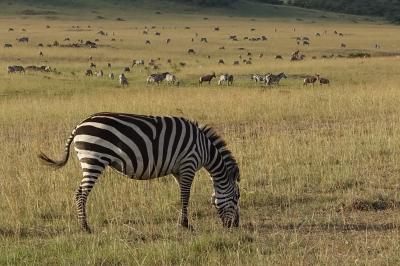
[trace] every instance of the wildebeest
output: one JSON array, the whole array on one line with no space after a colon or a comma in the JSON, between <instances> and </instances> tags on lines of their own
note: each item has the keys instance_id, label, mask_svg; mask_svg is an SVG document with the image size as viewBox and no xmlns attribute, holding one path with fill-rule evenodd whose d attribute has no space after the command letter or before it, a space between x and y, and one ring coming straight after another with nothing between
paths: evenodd
<instances>
[{"instance_id":1,"label":"wildebeest","mask_svg":"<svg viewBox=\"0 0 400 266\"><path fill-rule=\"evenodd\" d=\"M19 41L17 42L24 43L28 43L29 42L29 38L27 37L23 37L15 39Z\"/></svg>"},{"instance_id":2,"label":"wildebeest","mask_svg":"<svg viewBox=\"0 0 400 266\"><path fill-rule=\"evenodd\" d=\"M317 37L320 37L321 35L321 34L317 32L318 33L315 33L316 38Z\"/></svg>"},{"instance_id":3,"label":"wildebeest","mask_svg":"<svg viewBox=\"0 0 400 266\"><path fill-rule=\"evenodd\" d=\"M124 67L123 71L126 72L130 72L130 68L128 67Z\"/></svg>"},{"instance_id":4,"label":"wildebeest","mask_svg":"<svg viewBox=\"0 0 400 266\"><path fill-rule=\"evenodd\" d=\"M188 49L187 53L190 54L195 54L195 53L194 49L190 48L191 49Z\"/></svg>"},{"instance_id":5,"label":"wildebeest","mask_svg":"<svg viewBox=\"0 0 400 266\"><path fill-rule=\"evenodd\" d=\"M93 73L91 69L87 69L85 72L85 76L93 76Z\"/></svg>"},{"instance_id":6,"label":"wildebeest","mask_svg":"<svg viewBox=\"0 0 400 266\"><path fill-rule=\"evenodd\" d=\"M330 81L326 78L320 77L320 75L316 75L318 80L320 84L321 85L325 85L323 84L329 85L330 83Z\"/></svg>"},{"instance_id":7,"label":"wildebeest","mask_svg":"<svg viewBox=\"0 0 400 266\"><path fill-rule=\"evenodd\" d=\"M4 44L4 48L12 48L12 44L6 43Z\"/></svg>"},{"instance_id":8,"label":"wildebeest","mask_svg":"<svg viewBox=\"0 0 400 266\"><path fill-rule=\"evenodd\" d=\"M303 46L307 45L308 47L310 44L310 42L305 40L303 42Z\"/></svg>"},{"instance_id":9,"label":"wildebeest","mask_svg":"<svg viewBox=\"0 0 400 266\"><path fill-rule=\"evenodd\" d=\"M7 72L10 73L14 73L18 72L21 73L25 73L25 71L24 67L16 65L12 66L8 66L7 68Z\"/></svg>"},{"instance_id":10,"label":"wildebeest","mask_svg":"<svg viewBox=\"0 0 400 266\"><path fill-rule=\"evenodd\" d=\"M114 78L114 73L110 72L112 73L109 73L109 78L113 80L114 80L115 76Z\"/></svg>"},{"instance_id":11,"label":"wildebeest","mask_svg":"<svg viewBox=\"0 0 400 266\"><path fill-rule=\"evenodd\" d=\"M218 85L222 85L224 83L228 85L229 87L229 85L233 85L233 75L227 74L223 74L219 77L218 84Z\"/></svg>"},{"instance_id":12,"label":"wildebeest","mask_svg":"<svg viewBox=\"0 0 400 266\"><path fill-rule=\"evenodd\" d=\"M223 59L219 59L218 64L224 64L224 60Z\"/></svg>"},{"instance_id":13,"label":"wildebeest","mask_svg":"<svg viewBox=\"0 0 400 266\"><path fill-rule=\"evenodd\" d=\"M200 42L208 43L208 42L207 38L203 37L200 39Z\"/></svg>"},{"instance_id":14,"label":"wildebeest","mask_svg":"<svg viewBox=\"0 0 400 266\"><path fill-rule=\"evenodd\" d=\"M347 46L345 43L341 43L340 47L342 48L346 48Z\"/></svg>"},{"instance_id":15,"label":"wildebeest","mask_svg":"<svg viewBox=\"0 0 400 266\"><path fill-rule=\"evenodd\" d=\"M211 73L213 74L206 75L199 78L199 83L201 86L203 82L208 82L210 85L211 80L216 77L215 72Z\"/></svg>"},{"instance_id":16,"label":"wildebeest","mask_svg":"<svg viewBox=\"0 0 400 266\"><path fill-rule=\"evenodd\" d=\"M146 40L145 43L146 44L150 45L151 44L150 40Z\"/></svg>"},{"instance_id":17,"label":"wildebeest","mask_svg":"<svg viewBox=\"0 0 400 266\"><path fill-rule=\"evenodd\" d=\"M316 77L318 76L308 76L304 78L303 82L303 86L307 86L308 84L312 84L313 87L318 78Z\"/></svg>"},{"instance_id":18,"label":"wildebeest","mask_svg":"<svg viewBox=\"0 0 400 266\"><path fill-rule=\"evenodd\" d=\"M233 63L233 65L239 65L241 63L237 60L236 59Z\"/></svg>"},{"instance_id":19,"label":"wildebeest","mask_svg":"<svg viewBox=\"0 0 400 266\"><path fill-rule=\"evenodd\" d=\"M276 54L275 59L281 59L282 60L283 59L282 55L277 55Z\"/></svg>"},{"instance_id":20,"label":"wildebeest","mask_svg":"<svg viewBox=\"0 0 400 266\"><path fill-rule=\"evenodd\" d=\"M122 72L119 76L119 82L122 87L127 86L128 86L128 81L124 74Z\"/></svg>"},{"instance_id":21,"label":"wildebeest","mask_svg":"<svg viewBox=\"0 0 400 266\"><path fill-rule=\"evenodd\" d=\"M279 84L280 80L283 78L285 78L286 79L287 77L284 72L279 73L278 75L270 74L265 77L265 83L266 85Z\"/></svg>"}]
</instances>

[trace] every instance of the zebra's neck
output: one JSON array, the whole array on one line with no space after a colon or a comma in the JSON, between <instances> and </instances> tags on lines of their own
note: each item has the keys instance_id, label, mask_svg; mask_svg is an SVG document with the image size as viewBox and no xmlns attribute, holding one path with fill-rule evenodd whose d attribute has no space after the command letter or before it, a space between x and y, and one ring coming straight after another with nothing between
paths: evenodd
<instances>
[{"instance_id":1,"label":"zebra's neck","mask_svg":"<svg viewBox=\"0 0 400 266\"><path fill-rule=\"evenodd\" d=\"M229 172L231 165L228 164L227 159L223 155L219 149L210 141L209 143L208 156L205 157L209 159L204 166L209 173L211 177L213 184L215 197L220 198L224 198L232 194L234 190L233 182L230 179Z\"/></svg>"}]
</instances>

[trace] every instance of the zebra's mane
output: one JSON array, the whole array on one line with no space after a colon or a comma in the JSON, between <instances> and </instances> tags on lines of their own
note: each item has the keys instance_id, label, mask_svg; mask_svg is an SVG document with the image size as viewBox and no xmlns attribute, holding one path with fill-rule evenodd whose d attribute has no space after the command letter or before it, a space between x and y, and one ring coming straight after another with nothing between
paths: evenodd
<instances>
[{"instance_id":1,"label":"zebra's mane","mask_svg":"<svg viewBox=\"0 0 400 266\"><path fill-rule=\"evenodd\" d=\"M227 163L231 165L237 165L236 159L235 158L230 150L229 150L225 141L215 130L214 128L208 125L200 125L196 122L195 122L198 127L210 140L213 144L218 150L219 151L226 162Z\"/></svg>"}]
</instances>

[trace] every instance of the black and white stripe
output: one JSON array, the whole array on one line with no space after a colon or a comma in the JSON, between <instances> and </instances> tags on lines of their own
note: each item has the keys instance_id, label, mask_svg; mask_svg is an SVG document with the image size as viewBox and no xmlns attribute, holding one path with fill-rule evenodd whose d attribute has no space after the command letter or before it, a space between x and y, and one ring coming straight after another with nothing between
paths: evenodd
<instances>
[{"instance_id":1,"label":"black and white stripe","mask_svg":"<svg viewBox=\"0 0 400 266\"><path fill-rule=\"evenodd\" d=\"M156 178L171 174L175 177L180 187L182 208L181 223L184 227L189 227L188 218L188 207L191 185L196 172L203 167L210 173L214 187L214 192L212 200L225 227L238 226L239 222L239 211L238 207L239 193L238 183L240 179L239 168L232 154L221 137L209 126L201 126L196 123L180 117L164 117L139 115L119 113L98 113L89 117L76 126L66 143L64 158L60 161L54 161L41 152L39 156L44 162L55 167L62 167L67 163L71 143L73 142L83 171L83 178L75 196L78 212L78 216L82 226L86 231L90 232L86 217L86 200L97 180L107 166L111 167L132 179L145 180Z\"/></svg>"}]
</instances>

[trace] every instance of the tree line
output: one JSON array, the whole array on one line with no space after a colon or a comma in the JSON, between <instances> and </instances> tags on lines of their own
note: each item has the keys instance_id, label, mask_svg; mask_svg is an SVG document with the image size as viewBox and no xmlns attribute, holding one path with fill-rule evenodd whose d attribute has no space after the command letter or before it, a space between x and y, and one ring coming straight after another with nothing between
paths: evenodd
<instances>
[{"instance_id":1,"label":"tree line","mask_svg":"<svg viewBox=\"0 0 400 266\"><path fill-rule=\"evenodd\" d=\"M396 23L400 23L400 0L289 0L287 4L296 6L300 7L317 9L329 11L338 12L361 15L375 16L384 17L390 21Z\"/></svg>"}]
</instances>

